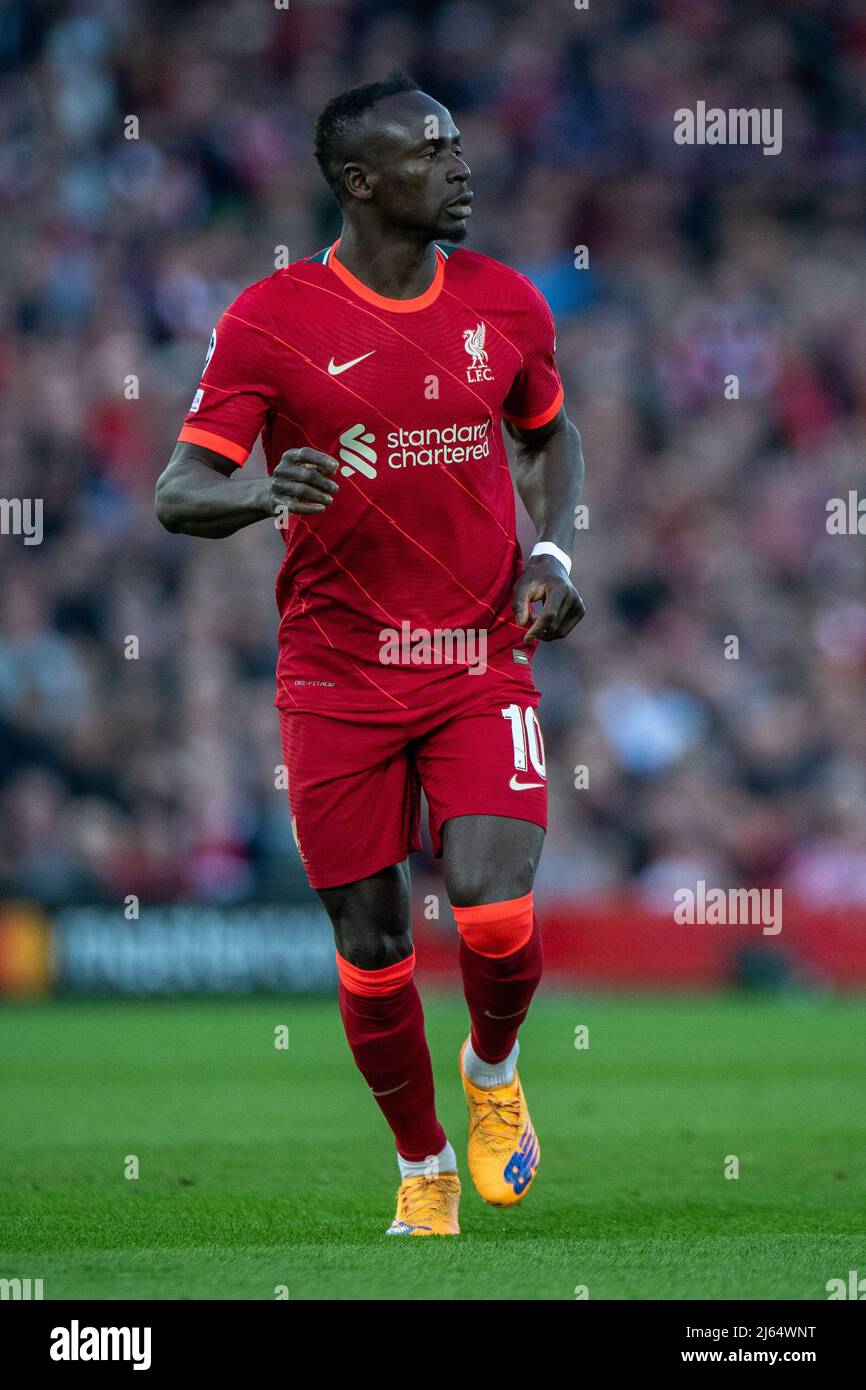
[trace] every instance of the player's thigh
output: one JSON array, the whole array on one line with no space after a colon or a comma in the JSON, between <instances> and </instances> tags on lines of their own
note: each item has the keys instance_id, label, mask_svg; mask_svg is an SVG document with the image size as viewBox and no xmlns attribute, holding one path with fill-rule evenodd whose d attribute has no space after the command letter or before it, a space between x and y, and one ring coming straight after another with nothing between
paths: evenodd
<instances>
[{"instance_id":1,"label":"player's thigh","mask_svg":"<svg viewBox=\"0 0 866 1390\"><path fill-rule=\"evenodd\" d=\"M280 710L284 760L294 836L310 884L317 892L354 885L371 878L371 888L347 893L346 900L355 904L376 903L383 893L389 904L398 900L401 890L401 875L391 872L388 888L379 876L403 863L411 849L419 847L419 780L402 730L394 725L361 724L327 715Z\"/></svg>"},{"instance_id":2,"label":"player's thigh","mask_svg":"<svg viewBox=\"0 0 866 1390\"><path fill-rule=\"evenodd\" d=\"M506 692L483 709L456 713L421 740L416 750L416 761L430 811L430 828L434 854L441 855L451 901L464 905L521 896L531 888L547 824L547 781L543 739L536 710L538 694Z\"/></svg>"}]
</instances>

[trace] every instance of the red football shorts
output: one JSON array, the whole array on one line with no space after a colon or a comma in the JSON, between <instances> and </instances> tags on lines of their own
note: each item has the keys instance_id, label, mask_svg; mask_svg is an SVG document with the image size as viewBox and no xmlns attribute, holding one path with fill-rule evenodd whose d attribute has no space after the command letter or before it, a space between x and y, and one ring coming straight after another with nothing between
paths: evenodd
<instances>
[{"instance_id":1,"label":"red football shorts","mask_svg":"<svg viewBox=\"0 0 866 1390\"><path fill-rule=\"evenodd\" d=\"M420 789L427 798L433 853L441 856L443 823L453 817L477 814L495 815L529 821L547 829L547 787L542 736L536 713L538 694L521 689L471 709L433 716L403 715L390 722L363 723L330 714L279 709L293 832L310 885L318 890L360 880L387 866L404 861L410 851L420 849Z\"/></svg>"}]
</instances>

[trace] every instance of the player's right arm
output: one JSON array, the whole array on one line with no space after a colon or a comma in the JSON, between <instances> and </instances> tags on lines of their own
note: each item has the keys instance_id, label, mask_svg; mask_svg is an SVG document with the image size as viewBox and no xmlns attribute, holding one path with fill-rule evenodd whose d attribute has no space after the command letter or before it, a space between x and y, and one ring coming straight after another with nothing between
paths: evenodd
<instances>
[{"instance_id":1,"label":"player's right arm","mask_svg":"<svg viewBox=\"0 0 866 1390\"><path fill-rule=\"evenodd\" d=\"M335 459L309 446L287 450L269 478L233 477L246 460L265 423L283 407L280 384L284 374L285 344L274 330L272 314L274 287L272 277L246 288L222 315L212 335L200 382L170 461L157 482L155 505L157 517L169 531L211 538L221 538L264 518L281 518L287 513L310 514L323 511L332 501L339 487L333 479L338 467Z\"/></svg>"},{"instance_id":2,"label":"player's right arm","mask_svg":"<svg viewBox=\"0 0 866 1390\"><path fill-rule=\"evenodd\" d=\"M278 518L287 513L311 514L323 511L332 501L339 486L333 479L338 465L333 458L309 447L286 451L271 476L263 478L235 478L239 465L221 454L197 444L179 442L157 484L155 503L156 516L167 530L206 538L222 538L266 517Z\"/></svg>"}]
</instances>

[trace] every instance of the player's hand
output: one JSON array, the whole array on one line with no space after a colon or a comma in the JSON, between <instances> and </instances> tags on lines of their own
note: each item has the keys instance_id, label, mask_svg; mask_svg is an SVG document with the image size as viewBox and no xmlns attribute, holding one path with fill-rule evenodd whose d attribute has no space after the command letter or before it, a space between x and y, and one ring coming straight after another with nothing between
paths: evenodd
<instances>
[{"instance_id":1,"label":"player's hand","mask_svg":"<svg viewBox=\"0 0 866 1390\"><path fill-rule=\"evenodd\" d=\"M585 615L586 610L582 598L571 583L563 565L554 556L540 555L530 559L515 588L513 603L516 621L522 627L532 622L523 639L524 645L532 640L549 641L565 637ZM540 600L543 606L533 620L532 603Z\"/></svg>"},{"instance_id":2,"label":"player's hand","mask_svg":"<svg viewBox=\"0 0 866 1390\"><path fill-rule=\"evenodd\" d=\"M310 514L324 511L333 501L339 487L334 479L338 466L337 460L308 446L286 450L271 475L269 500L273 516L279 517L286 513Z\"/></svg>"}]
</instances>

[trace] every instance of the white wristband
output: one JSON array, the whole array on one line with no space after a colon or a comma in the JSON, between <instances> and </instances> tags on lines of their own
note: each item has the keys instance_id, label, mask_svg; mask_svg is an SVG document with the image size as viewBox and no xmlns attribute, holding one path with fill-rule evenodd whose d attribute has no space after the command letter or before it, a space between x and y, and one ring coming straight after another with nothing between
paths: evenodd
<instances>
[{"instance_id":1,"label":"white wristband","mask_svg":"<svg viewBox=\"0 0 866 1390\"><path fill-rule=\"evenodd\" d=\"M569 575L572 567L572 560L563 550L553 543L548 541L541 541L536 543L531 552L530 559L537 555L550 555L559 560Z\"/></svg>"}]
</instances>

